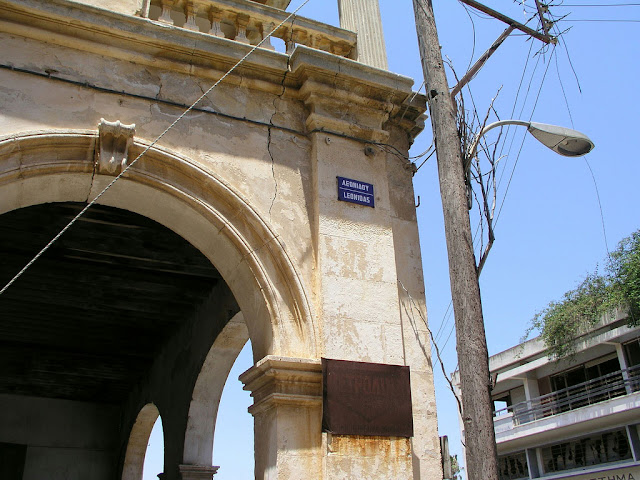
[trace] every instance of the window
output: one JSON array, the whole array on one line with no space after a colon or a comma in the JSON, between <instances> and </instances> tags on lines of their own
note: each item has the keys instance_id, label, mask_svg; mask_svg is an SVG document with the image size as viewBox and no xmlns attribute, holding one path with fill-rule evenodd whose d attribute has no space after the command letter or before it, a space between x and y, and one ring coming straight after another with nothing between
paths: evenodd
<instances>
[{"instance_id":1,"label":"window","mask_svg":"<svg viewBox=\"0 0 640 480\"><path fill-rule=\"evenodd\" d=\"M528 466L525 451L521 451L498 457L499 480L514 480L529 477Z\"/></svg>"},{"instance_id":2,"label":"window","mask_svg":"<svg viewBox=\"0 0 640 480\"><path fill-rule=\"evenodd\" d=\"M545 473L550 473L608 463L616 462L633 458L625 428L604 433L601 433L541 448Z\"/></svg>"},{"instance_id":3,"label":"window","mask_svg":"<svg viewBox=\"0 0 640 480\"><path fill-rule=\"evenodd\" d=\"M629 367L638 366L640 365L640 338L635 340L624 345L627 361Z\"/></svg>"},{"instance_id":4,"label":"window","mask_svg":"<svg viewBox=\"0 0 640 480\"><path fill-rule=\"evenodd\" d=\"M631 381L631 387L634 392L640 390L640 338L635 340L624 345L628 368L629 377Z\"/></svg>"}]
</instances>

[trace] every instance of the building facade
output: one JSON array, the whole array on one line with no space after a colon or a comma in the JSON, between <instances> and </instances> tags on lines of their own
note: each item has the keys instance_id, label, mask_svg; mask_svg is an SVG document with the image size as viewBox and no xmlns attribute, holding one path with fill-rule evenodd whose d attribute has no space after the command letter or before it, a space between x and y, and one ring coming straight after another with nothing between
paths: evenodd
<instances>
[{"instance_id":1,"label":"building facade","mask_svg":"<svg viewBox=\"0 0 640 480\"><path fill-rule=\"evenodd\" d=\"M210 0L0 0L0 281L7 288L0 296L0 478L140 480L148 437L155 420L161 416L164 430L164 480L212 478L225 459L211 459L218 403L231 366L244 344L251 339L255 366L240 378L252 395L255 432L255 470L257 479L429 479L442 478L422 273L409 147L424 123L425 98L412 92L412 80L385 70L378 50L369 62L355 32L299 17L286 21L288 1ZM410 367L413 436L335 435L322 429L322 358ZM339 178L348 179L356 197L371 199L371 205L339 199ZM50 241L52 246L16 279L15 275ZM345 16L357 2L343 0L340 7ZM71 228L53 240L71 220Z\"/></svg>"},{"instance_id":2,"label":"building facade","mask_svg":"<svg viewBox=\"0 0 640 480\"><path fill-rule=\"evenodd\" d=\"M640 444L639 440L640 410L640 327L628 328L626 315L620 313L602 319L594 329L578 338L575 355L559 360L550 360L548 350L538 337L491 357L489 363L493 381L494 423L499 459L499 475L501 480L544 478L587 480L631 480L640 478Z\"/></svg>"}]
</instances>

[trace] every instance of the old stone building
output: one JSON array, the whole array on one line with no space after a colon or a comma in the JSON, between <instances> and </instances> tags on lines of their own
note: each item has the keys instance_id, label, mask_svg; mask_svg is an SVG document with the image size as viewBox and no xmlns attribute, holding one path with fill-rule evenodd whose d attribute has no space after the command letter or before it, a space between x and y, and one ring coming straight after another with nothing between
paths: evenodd
<instances>
[{"instance_id":1,"label":"old stone building","mask_svg":"<svg viewBox=\"0 0 640 480\"><path fill-rule=\"evenodd\" d=\"M287 0L0 0L0 282L5 289L0 296L0 477L32 479L140 479L148 437L157 415L162 417L165 441L164 480L213 478L213 438L218 404L228 372L243 345L251 339L255 366L240 377L254 398L256 479L433 479L442 478L420 255L408 148L423 125L424 98L412 95L412 80L386 71L376 1L340 1L343 25L362 34L299 17L288 19ZM323 427L323 358L409 367L413 435L337 434ZM267 39L185 115L185 111L275 28L274 40ZM17 278L16 274L53 238L52 245Z\"/></svg>"}]
</instances>

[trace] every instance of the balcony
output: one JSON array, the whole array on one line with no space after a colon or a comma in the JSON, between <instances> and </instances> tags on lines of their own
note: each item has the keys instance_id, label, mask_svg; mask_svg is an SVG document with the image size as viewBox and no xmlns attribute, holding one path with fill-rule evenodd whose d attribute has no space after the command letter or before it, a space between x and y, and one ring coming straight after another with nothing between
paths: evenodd
<instances>
[{"instance_id":1,"label":"balcony","mask_svg":"<svg viewBox=\"0 0 640 480\"><path fill-rule=\"evenodd\" d=\"M148 17L152 20L221 38L225 38L249 45L256 45L290 14L281 9L250 0L151 0ZM285 53L291 53L297 43L347 58L356 58L356 33L299 16L295 16L292 20L276 29L272 36L283 40ZM275 47L268 38L263 44L262 48L275 50Z\"/></svg>"},{"instance_id":2,"label":"balcony","mask_svg":"<svg viewBox=\"0 0 640 480\"><path fill-rule=\"evenodd\" d=\"M626 370L622 370L536 398L515 404L494 412L494 427L498 443L510 443L512 447L522 442L523 438L537 434L542 442L545 436L552 438L561 434L571 435L585 428L585 422L591 422L593 427L618 422L622 425L629 417L638 416L636 408L640 408L640 365Z\"/></svg>"},{"instance_id":3,"label":"balcony","mask_svg":"<svg viewBox=\"0 0 640 480\"><path fill-rule=\"evenodd\" d=\"M640 390L640 364L627 370L622 370L529 400L515 404L494 412L494 423L501 424L501 419L509 417L514 426L530 422L598 403L618 397Z\"/></svg>"}]
</instances>

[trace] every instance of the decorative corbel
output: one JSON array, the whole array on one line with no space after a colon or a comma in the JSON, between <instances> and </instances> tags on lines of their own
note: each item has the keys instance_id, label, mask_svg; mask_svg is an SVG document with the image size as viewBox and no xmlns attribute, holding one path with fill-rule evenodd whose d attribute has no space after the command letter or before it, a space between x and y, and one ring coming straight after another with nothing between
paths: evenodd
<instances>
[{"instance_id":1,"label":"decorative corbel","mask_svg":"<svg viewBox=\"0 0 640 480\"><path fill-rule=\"evenodd\" d=\"M99 125L98 132L98 146L96 149L97 158L96 163L99 174L118 175L127 166L128 154L128 150L133 141L133 137L135 134L135 124L127 125L123 124L119 121L114 122L110 122L102 118Z\"/></svg>"}]
</instances>

